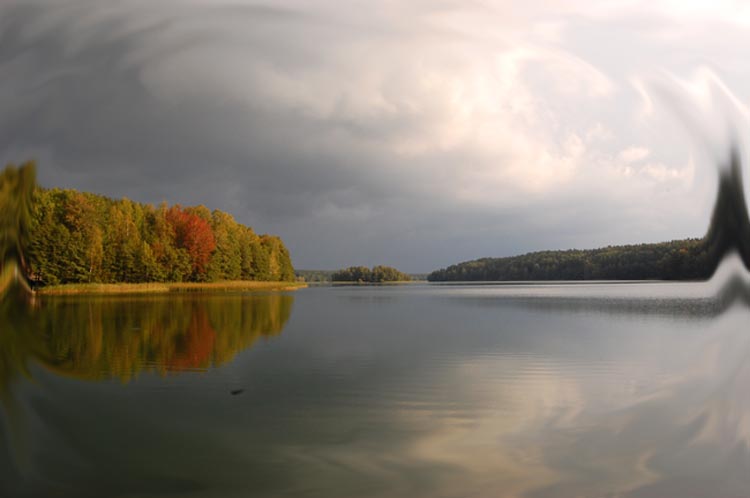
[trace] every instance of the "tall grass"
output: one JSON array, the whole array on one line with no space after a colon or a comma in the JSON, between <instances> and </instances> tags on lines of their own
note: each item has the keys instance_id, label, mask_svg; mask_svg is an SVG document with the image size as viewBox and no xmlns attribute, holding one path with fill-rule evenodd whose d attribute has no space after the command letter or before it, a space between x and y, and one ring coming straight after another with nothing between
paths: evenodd
<instances>
[{"instance_id":1,"label":"tall grass","mask_svg":"<svg viewBox=\"0 0 750 498\"><path fill-rule=\"evenodd\" d=\"M82 294L92 295L101 294L132 294L155 293L186 292L217 292L240 291L269 291L292 290L305 287L304 283L286 282L246 281L226 281L224 282L198 283L191 282L173 283L124 283L102 284L98 283L88 284L65 284L41 288L37 292L42 295L59 295Z\"/></svg>"}]
</instances>

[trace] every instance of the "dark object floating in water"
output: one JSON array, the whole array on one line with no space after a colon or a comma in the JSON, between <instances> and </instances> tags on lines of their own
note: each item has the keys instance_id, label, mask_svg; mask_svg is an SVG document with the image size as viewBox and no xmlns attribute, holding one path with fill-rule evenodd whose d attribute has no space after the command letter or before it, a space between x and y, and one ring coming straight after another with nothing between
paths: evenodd
<instances>
[{"instance_id":1,"label":"dark object floating in water","mask_svg":"<svg viewBox=\"0 0 750 498\"><path fill-rule=\"evenodd\" d=\"M237 390L232 390L230 391L231 395L238 395L243 393L244 391L244 389L235 389Z\"/></svg>"}]
</instances>

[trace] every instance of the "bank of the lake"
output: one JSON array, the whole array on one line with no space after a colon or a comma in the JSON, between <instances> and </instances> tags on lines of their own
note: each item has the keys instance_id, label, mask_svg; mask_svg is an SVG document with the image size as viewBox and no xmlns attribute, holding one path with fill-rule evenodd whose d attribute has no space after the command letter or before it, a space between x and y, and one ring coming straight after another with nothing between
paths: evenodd
<instances>
[{"instance_id":1,"label":"bank of the lake","mask_svg":"<svg viewBox=\"0 0 750 498\"><path fill-rule=\"evenodd\" d=\"M39 288L36 292L41 295L101 295L157 293L186 292L273 291L289 291L306 287L306 283L296 282L264 281L226 281L222 282L202 282L158 283L116 283L104 284L100 283L78 284L64 284Z\"/></svg>"},{"instance_id":2,"label":"bank of the lake","mask_svg":"<svg viewBox=\"0 0 750 498\"><path fill-rule=\"evenodd\" d=\"M322 282L322 284L336 286L375 286L398 285L405 285L424 284L428 281L400 280L394 281L373 282L361 281L336 281Z\"/></svg>"}]
</instances>

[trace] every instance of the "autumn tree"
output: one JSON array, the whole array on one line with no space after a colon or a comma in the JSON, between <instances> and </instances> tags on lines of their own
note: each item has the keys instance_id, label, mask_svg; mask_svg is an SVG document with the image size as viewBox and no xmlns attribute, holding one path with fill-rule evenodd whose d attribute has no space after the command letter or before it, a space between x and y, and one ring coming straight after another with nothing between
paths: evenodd
<instances>
[{"instance_id":1,"label":"autumn tree","mask_svg":"<svg viewBox=\"0 0 750 498\"><path fill-rule=\"evenodd\" d=\"M212 214L211 224L216 243L216 248L210 261L208 270L209 278L214 281L223 280L239 280L242 276L242 251L241 246L242 240L241 227L232 216L216 209Z\"/></svg>"},{"instance_id":2,"label":"autumn tree","mask_svg":"<svg viewBox=\"0 0 750 498\"><path fill-rule=\"evenodd\" d=\"M191 279L197 281L205 280L207 267L212 253L216 247L216 241L210 225L206 220L194 212L184 210L178 204L167 211L167 219L174 231L176 247L185 249L190 257L191 269Z\"/></svg>"},{"instance_id":3,"label":"autumn tree","mask_svg":"<svg viewBox=\"0 0 750 498\"><path fill-rule=\"evenodd\" d=\"M163 203L157 207L125 199L115 200L98 195L71 190L35 188L32 175L19 179L19 170L9 169L0 176L0 206L12 206L0 213L0 225L5 235L1 238L3 254L18 258L24 237L29 240L25 245L33 275L46 284L94 282L129 282L247 280L294 280L294 270L288 250L279 237L266 235L259 236L249 227L239 223L229 214L216 210L212 212L203 206L190 207L172 206ZM23 185L32 185L31 199L22 206L12 198L18 194L12 189L29 190ZM30 212L25 216L23 206L27 206Z\"/></svg>"},{"instance_id":4,"label":"autumn tree","mask_svg":"<svg viewBox=\"0 0 750 498\"><path fill-rule=\"evenodd\" d=\"M152 252L160 268L163 280L175 282L181 282L189 277L191 270L190 256L186 250L175 245L176 236L174 228L168 219L169 207L163 202L154 213L151 228L152 239L151 240L151 246Z\"/></svg>"}]
</instances>

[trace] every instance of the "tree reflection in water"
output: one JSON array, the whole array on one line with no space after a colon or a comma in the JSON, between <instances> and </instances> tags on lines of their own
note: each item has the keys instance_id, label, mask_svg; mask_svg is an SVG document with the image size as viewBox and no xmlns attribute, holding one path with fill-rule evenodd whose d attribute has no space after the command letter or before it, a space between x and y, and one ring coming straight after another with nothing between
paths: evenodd
<instances>
[{"instance_id":1,"label":"tree reflection in water","mask_svg":"<svg viewBox=\"0 0 750 498\"><path fill-rule=\"evenodd\" d=\"M293 296L283 294L255 295L228 294L214 295L174 295L131 297L63 297L32 301L22 293L5 296L0 305L4 326L0 339L0 389L7 391L9 384L20 374L29 375L29 366L32 361L58 374L88 380L115 378L127 382L142 372L155 372L162 375L188 370L205 370L231 361L237 353L250 347L261 337L270 337L280 334L291 313Z\"/></svg>"}]
</instances>

